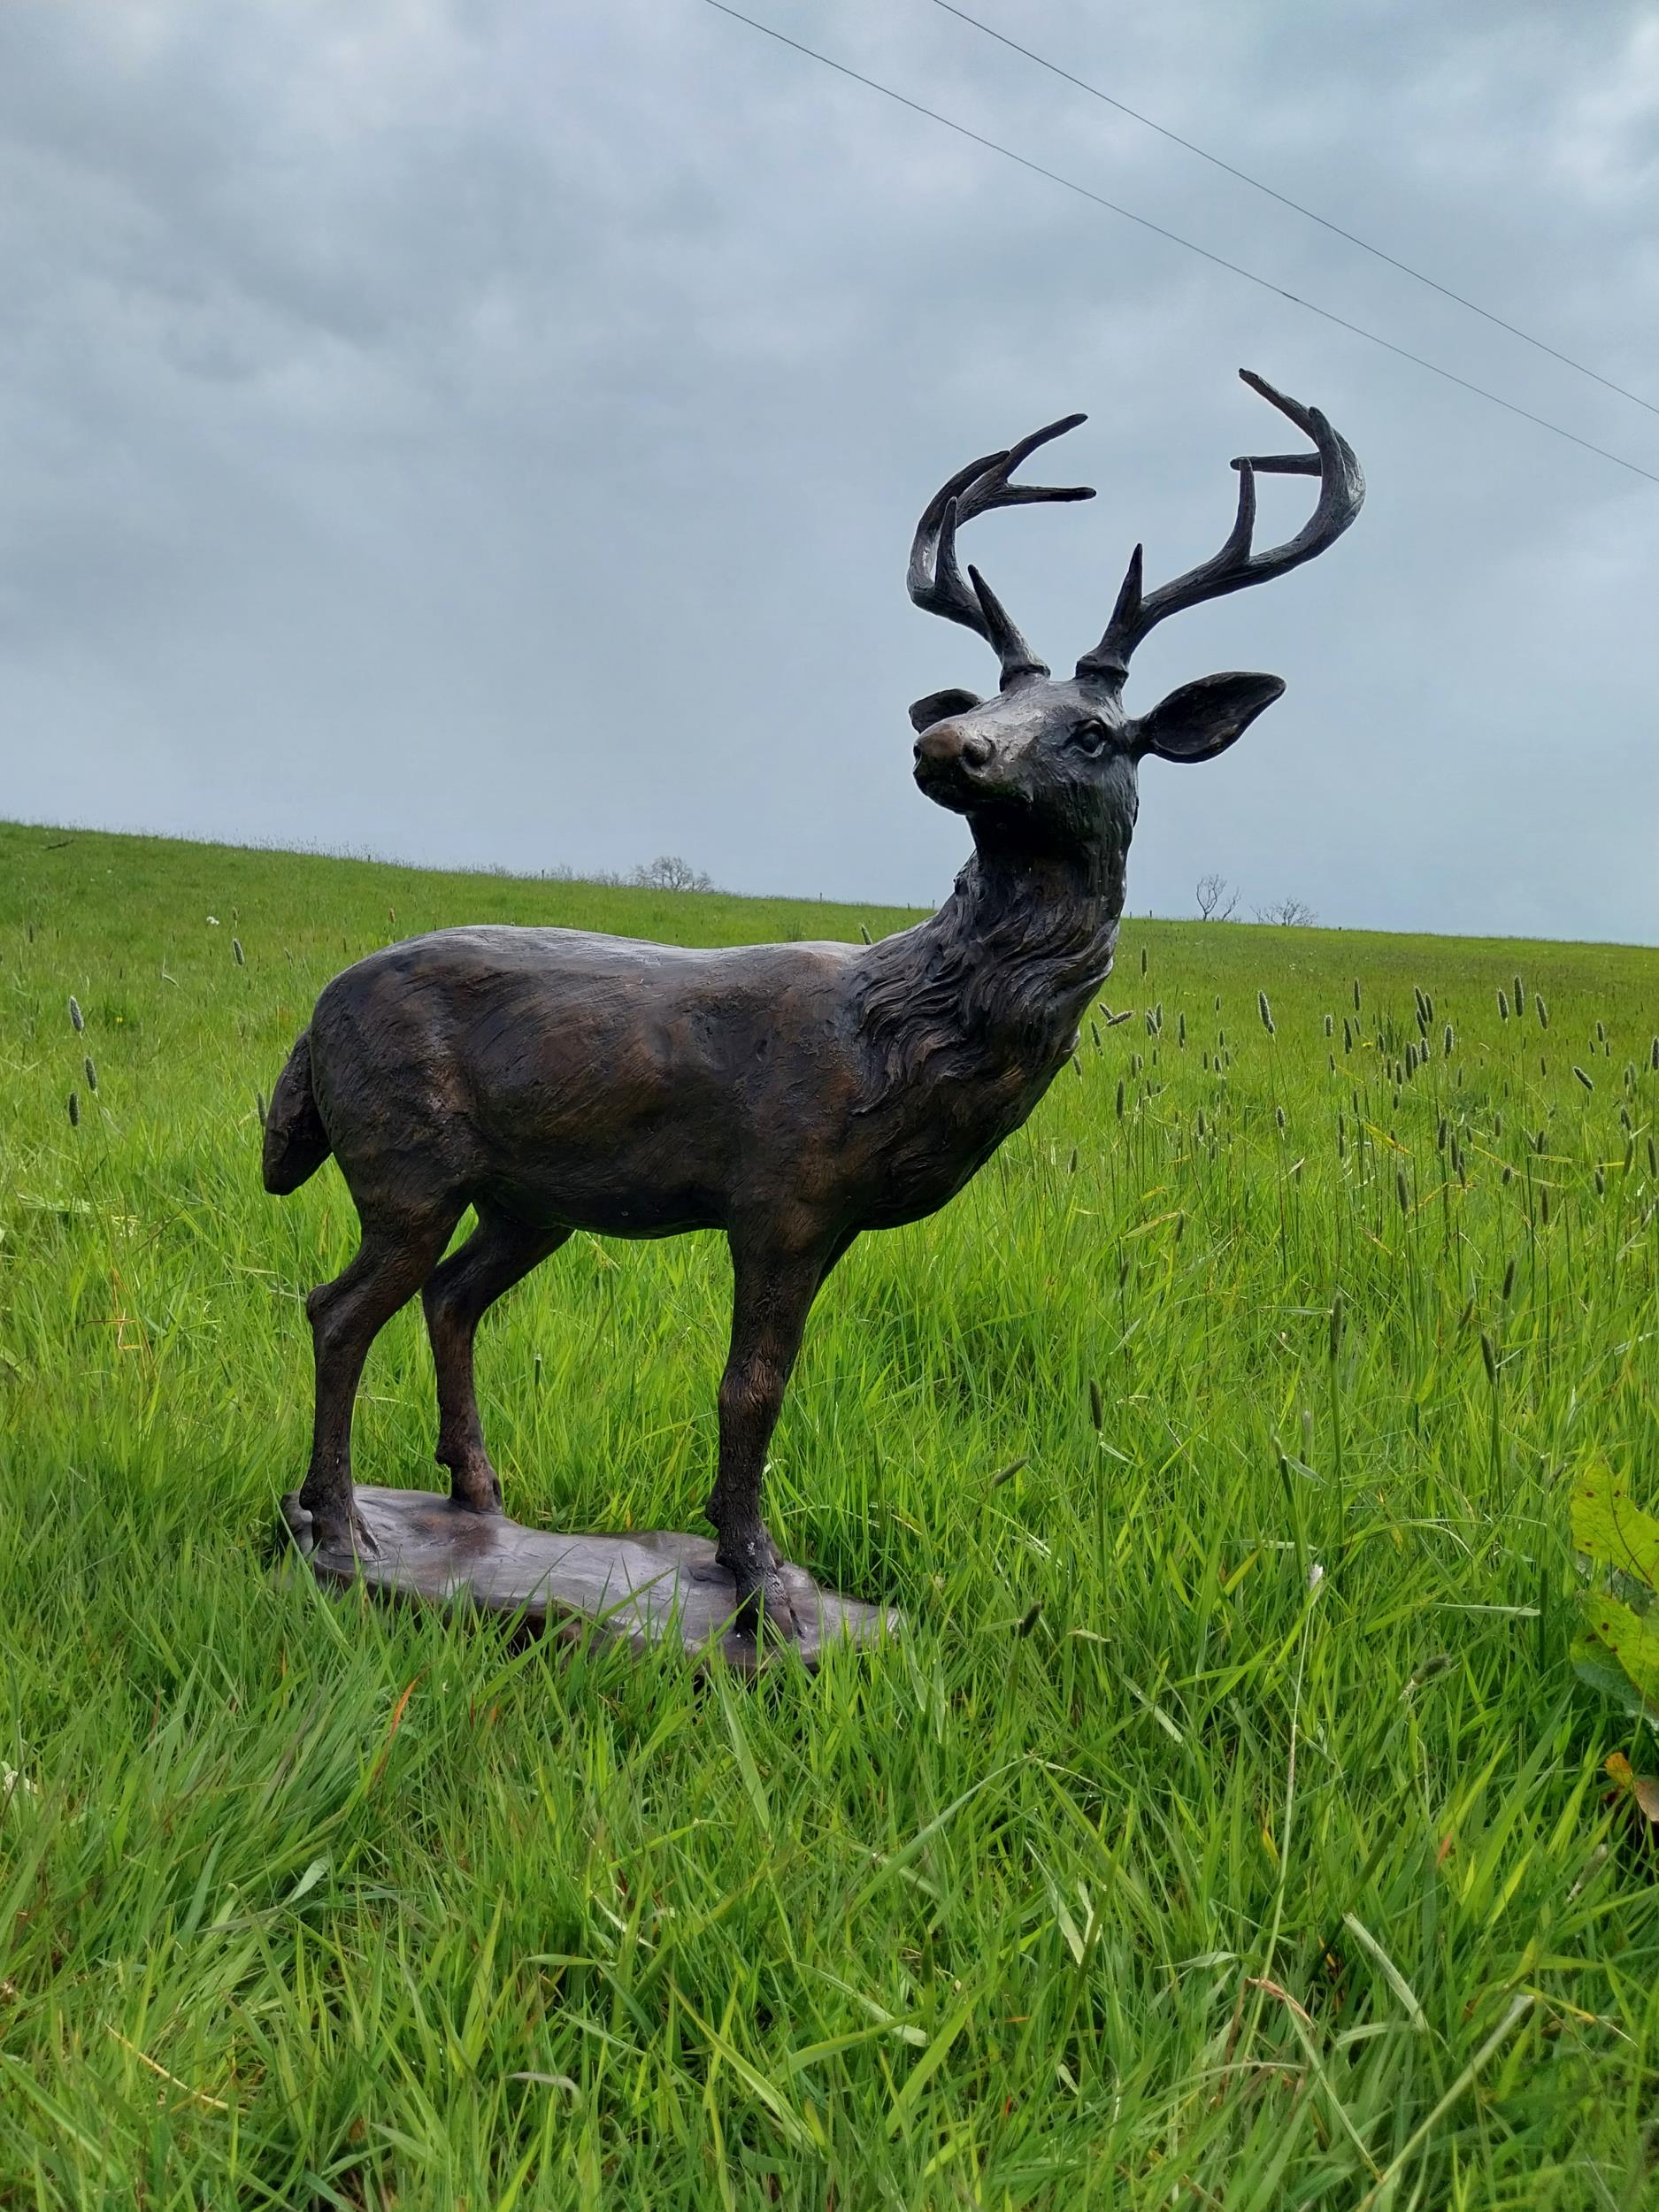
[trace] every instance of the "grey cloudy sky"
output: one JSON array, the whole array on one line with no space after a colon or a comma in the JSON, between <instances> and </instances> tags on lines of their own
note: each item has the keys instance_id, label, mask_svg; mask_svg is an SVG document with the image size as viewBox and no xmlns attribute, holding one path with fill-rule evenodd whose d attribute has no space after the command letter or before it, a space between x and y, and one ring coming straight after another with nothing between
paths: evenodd
<instances>
[{"instance_id":1,"label":"grey cloudy sky","mask_svg":"<svg viewBox=\"0 0 1659 2212\"><path fill-rule=\"evenodd\" d=\"M1371 495L1356 530L1314 567L1164 626L1137 660L1131 705L1213 668L1263 667L1288 679L1286 697L1220 763L1147 769L1129 896L1135 911L1190 912L1194 876L1218 869L1253 902L1295 893L1331 924L1651 940L1659 935L1659 750L1655 724L1659 488L1495 409L875 96L692 0L90 6L12 3L0 11L0 814L473 864L616 870L672 849L733 888L929 902L947 889L964 833L910 786L908 701L943 684L995 681L986 648L909 607L902 579L913 521L933 487L970 457L1072 408L1090 411L1049 477L1098 485L1095 502L979 522L971 551L1056 667L1094 641L1135 538L1157 578L1212 551L1232 518L1232 454L1284 446L1283 426L1235 380L1242 363L1326 411L1360 452ZM1633 388L1659 399L1659 11L1505 0L1171 0L1133 10L1071 0L982 0L985 14L1043 53ZM1659 423L989 42L926 0L751 0L750 12L1138 211L1659 472ZM1287 535L1310 487L1264 485L1263 524Z\"/></svg>"}]
</instances>

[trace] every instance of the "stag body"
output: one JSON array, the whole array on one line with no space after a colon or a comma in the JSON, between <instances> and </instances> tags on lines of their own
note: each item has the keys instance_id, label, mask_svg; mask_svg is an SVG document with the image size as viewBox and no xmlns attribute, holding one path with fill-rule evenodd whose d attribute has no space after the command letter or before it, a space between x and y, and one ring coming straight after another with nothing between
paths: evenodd
<instances>
[{"instance_id":1,"label":"stag body","mask_svg":"<svg viewBox=\"0 0 1659 2212\"><path fill-rule=\"evenodd\" d=\"M1310 557L1351 520L1363 489L1351 453L1318 415L1257 386L1316 440L1314 457L1240 462L1240 521L1217 560L1146 597L1137 550L1106 634L1070 680L1051 680L976 571L961 578L953 545L960 521L989 507L1090 495L1010 483L1018 462L1077 417L972 465L936 495L918 526L910 576L912 597L986 636L1003 663L999 696L938 693L913 707L918 785L971 822L975 850L944 908L923 925L869 948L822 943L693 951L561 930L480 928L442 931L372 955L327 986L276 1087L265 1133L266 1187L285 1193L335 1154L362 1218L362 1246L343 1275L311 1294L318 1394L312 1457L300 1499L324 1544L366 1540L351 1507L350 1430L354 1394L373 1336L406 1299L421 1290L437 1373L440 1459L458 1509L501 1509L473 1393L472 1338L486 1307L579 1229L632 1238L724 1230L733 1260L733 1340L718 1398L720 1458L708 1509L747 1624L791 1624L759 1503L762 1465L813 1297L857 1233L921 1218L948 1201L1032 1110L1073 1047L1079 1014L1111 966L1142 756L1203 759L1225 749L1283 687L1274 677L1230 675L1184 687L1140 720L1123 711L1120 691L1133 646L1162 615ZM1300 539L1262 557L1249 554L1255 469L1309 466L1322 473L1321 507ZM469 1204L479 1225L458 1253L442 1256Z\"/></svg>"}]
</instances>

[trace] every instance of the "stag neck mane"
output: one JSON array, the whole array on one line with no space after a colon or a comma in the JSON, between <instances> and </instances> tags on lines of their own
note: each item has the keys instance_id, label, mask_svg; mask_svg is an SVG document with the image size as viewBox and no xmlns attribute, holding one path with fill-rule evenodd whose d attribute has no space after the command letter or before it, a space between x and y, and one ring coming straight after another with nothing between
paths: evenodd
<instances>
[{"instance_id":1,"label":"stag neck mane","mask_svg":"<svg viewBox=\"0 0 1659 2212\"><path fill-rule=\"evenodd\" d=\"M1125 855L1121 849L1098 848L1080 856L1039 854L976 837L976 849L957 877L952 894L931 919L879 943L864 956L856 1009L858 1029L881 1064L881 1083L874 1105L922 1077L962 1080L1022 1065L1041 1083L1071 1051L1082 1008L1110 970L1124 902Z\"/></svg>"}]
</instances>

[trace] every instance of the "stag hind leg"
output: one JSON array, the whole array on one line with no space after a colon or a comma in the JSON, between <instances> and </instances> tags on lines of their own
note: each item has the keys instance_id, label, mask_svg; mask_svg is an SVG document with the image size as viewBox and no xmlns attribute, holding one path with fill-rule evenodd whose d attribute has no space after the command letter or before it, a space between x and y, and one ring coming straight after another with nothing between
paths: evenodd
<instances>
[{"instance_id":1,"label":"stag hind leg","mask_svg":"<svg viewBox=\"0 0 1659 2212\"><path fill-rule=\"evenodd\" d=\"M784 1251L733 1235L733 1311L730 1353L718 1393L719 1455L717 1479L706 1509L718 1536L717 1557L734 1576L739 1626L753 1635L762 1628L787 1638L799 1631L761 1513L760 1493L765 1457L813 1299L839 1250L832 1242L803 1251Z\"/></svg>"},{"instance_id":2,"label":"stag hind leg","mask_svg":"<svg viewBox=\"0 0 1659 2212\"><path fill-rule=\"evenodd\" d=\"M500 1482L487 1453L476 1398L472 1348L477 1328L488 1308L566 1240L572 1231L560 1225L534 1224L480 1209L479 1225L464 1247L438 1267L425 1286L423 1302L434 1363L439 1412L436 1460L450 1471L452 1502L480 1514L502 1510Z\"/></svg>"},{"instance_id":3,"label":"stag hind leg","mask_svg":"<svg viewBox=\"0 0 1659 2212\"><path fill-rule=\"evenodd\" d=\"M461 1210L459 1202L413 1215L365 1215L358 1253L339 1278L313 1290L306 1302L316 1356L316 1394L312 1455L299 1496L319 1548L373 1552L376 1548L353 1502L351 1433L356 1393L370 1347L386 1321L416 1293L440 1258Z\"/></svg>"}]
</instances>

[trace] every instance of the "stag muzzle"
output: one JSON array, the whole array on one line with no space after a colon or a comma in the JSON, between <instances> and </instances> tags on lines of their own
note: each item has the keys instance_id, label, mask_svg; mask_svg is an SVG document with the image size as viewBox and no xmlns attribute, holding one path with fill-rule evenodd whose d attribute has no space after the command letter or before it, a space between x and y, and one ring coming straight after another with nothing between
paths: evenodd
<instances>
[{"instance_id":1,"label":"stag muzzle","mask_svg":"<svg viewBox=\"0 0 1659 2212\"><path fill-rule=\"evenodd\" d=\"M914 743L914 780L926 795L949 805L956 795L966 796L974 790L979 774L995 758L995 746L985 734L964 729L959 724L946 719L925 730Z\"/></svg>"}]
</instances>

